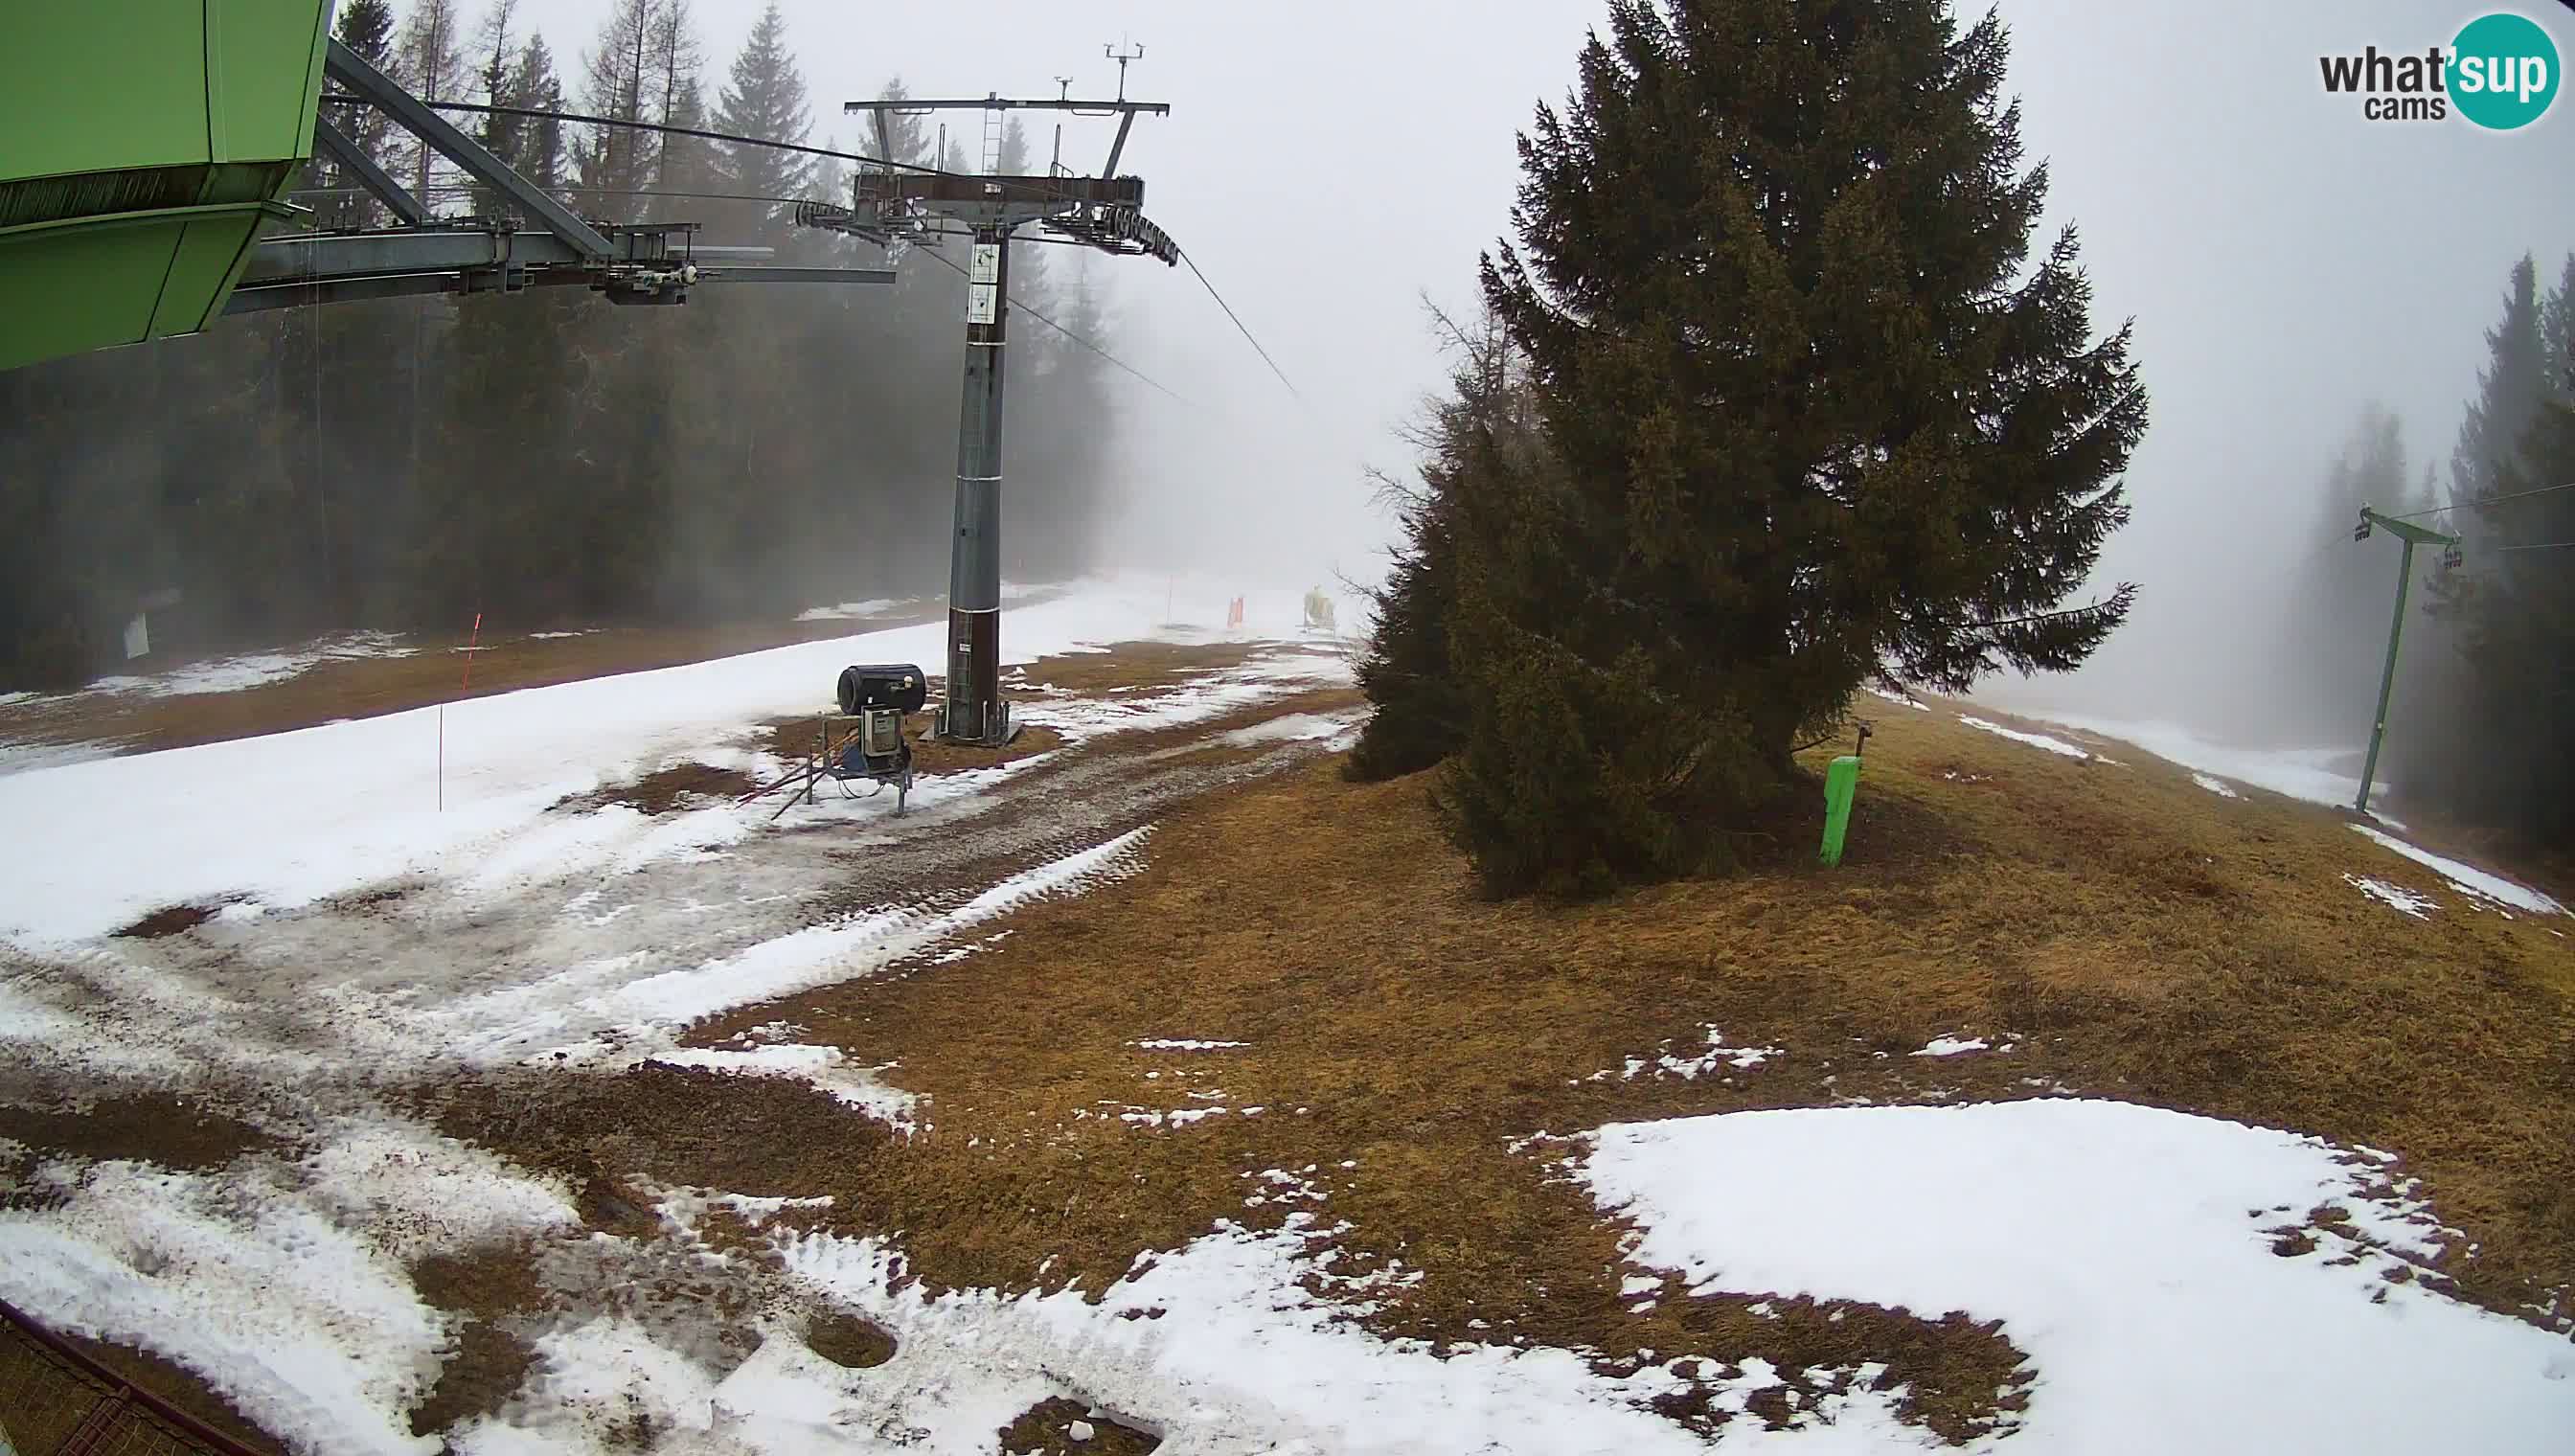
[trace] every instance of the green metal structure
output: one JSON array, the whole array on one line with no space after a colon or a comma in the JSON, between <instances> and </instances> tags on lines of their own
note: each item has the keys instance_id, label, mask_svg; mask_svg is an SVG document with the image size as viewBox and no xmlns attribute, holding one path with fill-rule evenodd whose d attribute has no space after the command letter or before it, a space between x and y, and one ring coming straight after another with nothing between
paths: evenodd
<instances>
[{"instance_id":1,"label":"green metal structure","mask_svg":"<svg viewBox=\"0 0 2575 1456\"><path fill-rule=\"evenodd\" d=\"M2399 585L2375 715L2355 805L2356 811L2366 815L2371 787L2385 729L2410 583L2416 545L2437 545L2455 553L2462 539L2385 516L2364 505L2353 537L2357 541L2366 540L2374 527L2384 527L2402 541Z\"/></svg>"},{"instance_id":2,"label":"green metal structure","mask_svg":"<svg viewBox=\"0 0 2575 1456\"><path fill-rule=\"evenodd\" d=\"M63 1L14 7L0 57L0 370L88 350L196 333L221 314L263 225L296 212L281 201L312 152L330 0L131 0L113 5Z\"/></svg>"}]
</instances>

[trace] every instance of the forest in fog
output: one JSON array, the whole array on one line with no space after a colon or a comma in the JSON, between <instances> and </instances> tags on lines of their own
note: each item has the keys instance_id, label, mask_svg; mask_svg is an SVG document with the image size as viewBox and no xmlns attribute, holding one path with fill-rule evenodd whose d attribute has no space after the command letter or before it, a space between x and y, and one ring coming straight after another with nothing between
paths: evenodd
<instances>
[{"instance_id":1,"label":"forest in fog","mask_svg":"<svg viewBox=\"0 0 2575 1456\"><path fill-rule=\"evenodd\" d=\"M230 317L199 337L65 359L0 375L0 691L73 686L122 663L121 628L140 603L175 590L181 605L152 619L155 649L271 642L346 628L464 633L471 619L523 630L602 622L703 622L779 616L819 603L936 591L945 580L964 344L963 244L906 259L897 286L703 284L682 308L615 307L583 289L356 303ZM619 0L596 36L550 39L524 26L518 0L492 0L478 12L455 0L347 0L335 34L422 96L675 125L876 155L875 136L820 131L787 26L773 6L725 58L691 0ZM797 199L846 199L847 175L833 159L622 129L463 113L457 125L593 220L698 222L701 243L771 246L785 265L882 267L876 247L793 224ZM1098 344L1114 348L1078 248L1015 246L1011 295L1026 310L1015 317L1008 366L1009 577L1054 579L1085 567L1107 491L1115 418ZM444 217L494 216L497 203L374 112L340 107L364 147ZM384 211L336 167L318 160L292 197L323 228L382 225ZM973 172L982 162L920 117L898 119L891 160ZM1014 121L1000 170L1045 168Z\"/></svg>"},{"instance_id":2,"label":"forest in fog","mask_svg":"<svg viewBox=\"0 0 2575 1456\"><path fill-rule=\"evenodd\" d=\"M2410 802L2565 845L2575 844L2575 775L2565 751L2575 740L2575 254L2568 254L2552 281L2534 258L2524 258L2504 281L2498 314L2484 327L2489 356L2446 452L2421 461L2408 459L2405 422L2380 404L2360 406L2345 439L2317 472L2310 530L2280 553L2288 566L2287 605L2267 628L2221 649L2252 682L2232 694L2247 732L2286 743L2351 743L2367 731L2385 664L2402 545L2386 531L2354 542L2363 504L2461 539L2455 565L2439 550L2417 550L2380 777Z\"/></svg>"}]
</instances>

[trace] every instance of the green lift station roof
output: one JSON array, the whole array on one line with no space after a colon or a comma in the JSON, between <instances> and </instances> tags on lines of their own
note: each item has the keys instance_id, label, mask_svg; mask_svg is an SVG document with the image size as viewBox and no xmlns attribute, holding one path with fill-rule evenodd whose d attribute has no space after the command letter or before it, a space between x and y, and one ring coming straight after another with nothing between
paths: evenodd
<instances>
[{"instance_id":1,"label":"green lift station roof","mask_svg":"<svg viewBox=\"0 0 2575 1456\"><path fill-rule=\"evenodd\" d=\"M290 214L281 200L310 156L331 0L132 0L114 6L59 0L20 8L0 49L0 370L93 349L196 333L221 312L263 222Z\"/></svg>"}]
</instances>

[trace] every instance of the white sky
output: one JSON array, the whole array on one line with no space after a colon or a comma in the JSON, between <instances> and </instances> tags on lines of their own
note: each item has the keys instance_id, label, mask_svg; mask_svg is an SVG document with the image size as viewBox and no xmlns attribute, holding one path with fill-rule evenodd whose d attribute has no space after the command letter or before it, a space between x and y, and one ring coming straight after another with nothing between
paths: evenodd
<instances>
[{"instance_id":1,"label":"white sky","mask_svg":"<svg viewBox=\"0 0 2575 1456\"><path fill-rule=\"evenodd\" d=\"M2575 240L2575 99L2526 134L2490 134L2460 124L2373 125L2318 85L2319 51L2422 51L2487 7L2434 0L2182 0L2148 6L2003 0L2029 152L2053 162L2052 218L2078 222L2102 328L2133 315L2154 421L2130 474L2137 519L2113 545L2105 568L2146 588L2137 617L2084 680L2150 698L2188 689L2241 620L2243 587L2273 581L2310 542L2304 490L2363 398L2379 397L2403 414L2412 457L2445 459L2512 261L2534 250L2549 276ZM1331 569L1362 575L1387 523L1367 510L1358 466L1408 459L1389 431L1441 377L1416 297L1471 306L1476 256L1502 231L1517 175L1512 134L1571 83L1575 51L1606 5L1525 0L1317 0L1293 6L1005 0L969 7L789 0L784 8L817 105L817 133L861 140L837 103L869 96L898 71L917 95L1051 94L1067 75L1081 94L1115 90L1104 42L1143 41L1130 94L1174 104L1171 117L1139 120L1126 168L1148 179L1147 210L1199 260L1306 397L1297 408L1189 276L1140 259L1101 260L1115 284L1114 351L1205 408L1187 412L1138 389L1127 434L1145 520L1130 525L1140 555L1226 565L1299 586ZM605 0L535 0L528 8L571 71L606 10ZM695 0L715 82L758 13L752 0ZM1102 122L1073 122L1067 159L1088 170L1107 148ZM2575 13L2525 0L2570 59L2575 61Z\"/></svg>"}]
</instances>

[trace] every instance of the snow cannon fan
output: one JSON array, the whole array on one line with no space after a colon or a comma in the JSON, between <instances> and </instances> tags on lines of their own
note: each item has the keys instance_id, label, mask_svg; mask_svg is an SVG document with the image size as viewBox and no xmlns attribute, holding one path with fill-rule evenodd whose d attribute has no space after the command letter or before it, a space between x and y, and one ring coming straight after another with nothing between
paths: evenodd
<instances>
[{"instance_id":1,"label":"snow cannon fan","mask_svg":"<svg viewBox=\"0 0 2575 1456\"><path fill-rule=\"evenodd\" d=\"M859 727L827 770L842 781L863 778L898 786L898 813L902 810L911 783L913 754L903 731L904 716L922 710L927 698L927 679L916 664L848 666L839 677L837 692L843 717L858 720Z\"/></svg>"}]
</instances>

